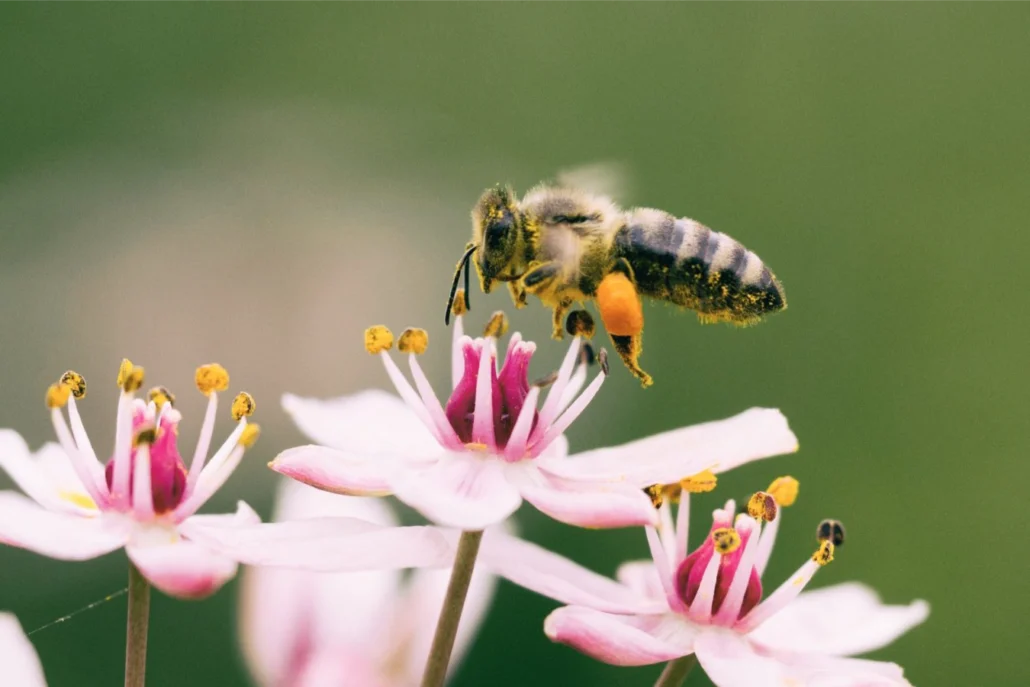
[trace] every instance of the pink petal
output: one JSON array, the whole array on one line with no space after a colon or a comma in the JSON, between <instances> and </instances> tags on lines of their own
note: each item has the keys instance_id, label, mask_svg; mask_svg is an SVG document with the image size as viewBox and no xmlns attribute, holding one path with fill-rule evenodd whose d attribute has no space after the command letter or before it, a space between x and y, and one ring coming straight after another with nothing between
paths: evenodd
<instances>
[{"instance_id":1,"label":"pink petal","mask_svg":"<svg viewBox=\"0 0 1030 687\"><path fill-rule=\"evenodd\" d=\"M199 599L211 595L236 575L237 563L228 558L191 541L180 540L172 543L139 545L131 544L125 547L130 559L153 586L168 595L186 599Z\"/></svg>"},{"instance_id":2,"label":"pink petal","mask_svg":"<svg viewBox=\"0 0 1030 687\"><path fill-rule=\"evenodd\" d=\"M97 510L80 505L92 501L76 475L67 456L58 444L50 442L45 444L33 454L20 435L15 430L0 430L0 467L24 493L48 510L58 510L85 515L96 514Z\"/></svg>"},{"instance_id":3,"label":"pink petal","mask_svg":"<svg viewBox=\"0 0 1030 687\"><path fill-rule=\"evenodd\" d=\"M45 556L62 560L88 560L110 552L123 546L128 536L126 529L117 522L101 517L85 517L66 513L47 511L29 499L15 492L5 491L0 493L0 543L27 549Z\"/></svg>"},{"instance_id":4,"label":"pink petal","mask_svg":"<svg viewBox=\"0 0 1030 687\"><path fill-rule=\"evenodd\" d=\"M814 687L911 687L910 683L905 679L901 667L893 663L861 659L843 658L805 654L782 654L777 656L785 664L788 684L798 684Z\"/></svg>"},{"instance_id":5,"label":"pink petal","mask_svg":"<svg viewBox=\"0 0 1030 687\"><path fill-rule=\"evenodd\" d=\"M586 607L613 613L631 614L638 613L661 613L668 609L663 597L648 597L607 577L594 572L562 556L534 544L500 532L491 531L484 536L479 559L482 564L514 583L562 603Z\"/></svg>"},{"instance_id":6,"label":"pink petal","mask_svg":"<svg viewBox=\"0 0 1030 687\"><path fill-rule=\"evenodd\" d=\"M712 627L702 631L695 641L694 649L700 664L711 681L718 687L779 687L789 684L786 665L774 658L758 655L745 637L731 630Z\"/></svg>"},{"instance_id":7,"label":"pink petal","mask_svg":"<svg viewBox=\"0 0 1030 687\"><path fill-rule=\"evenodd\" d=\"M424 424L403 400L394 395L381 390L368 390L353 395L324 400L298 397L291 394L284 395L282 401L283 408L292 418L302 432L319 444L347 451L352 456L385 458L389 456L410 459L428 458L440 454L439 444Z\"/></svg>"},{"instance_id":8,"label":"pink petal","mask_svg":"<svg viewBox=\"0 0 1030 687\"><path fill-rule=\"evenodd\" d=\"M545 619L544 631L551 640L571 646L593 658L613 665L626 666L637 666L669 661L690 654L693 650L697 629L679 616L673 614L657 615L615 615L583 607L567 606L556 610Z\"/></svg>"},{"instance_id":9,"label":"pink petal","mask_svg":"<svg viewBox=\"0 0 1030 687\"><path fill-rule=\"evenodd\" d=\"M399 474L394 484L394 492L399 499L420 512L427 518L439 524L464 530L479 530L503 521L518 508L522 500L517 489L507 480L501 461L491 456L482 457L468 454L447 454L429 469L418 471L410 470Z\"/></svg>"},{"instance_id":10,"label":"pink petal","mask_svg":"<svg viewBox=\"0 0 1030 687\"><path fill-rule=\"evenodd\" d=\"M387 495L391 493L390 480L395 471L403 467L398 459L384 456L370 458L366 456L320 446L308 445L289 449L279 454L269 465L272 470L313 487L340 494L363 495Z\"/></svg>"},{"instance_id":11,"label":"pink petal","mask_svg":"<svg viewBox=\"0 0 1030 687\"><path fill-rule=\"evenodd\" d=\"M3 668L4 684L20 687L46 687L46 682L41 663L33 646L28 639L15 616L9 613L0 613L0 664Z\"/></svg>"},{"instance_id":12,"label":"pink petal","mask_svg":"<svg viewBox=\"0 0 1030 687\"><path fill-rule=\"evenodd\" d=\"M785 608L770 618L749 635L755 641L771 649L808 652L842 656L865 653L886 646L913 627L925 621L930 610L926 601L918 600L906 605L884 605L875 591L863 584L850 582L803 593Z\"/></svg>"},{"instance_id":13,"label":"pink petal","mask_svg":"<svg viewBox=\"0 0 1030 687\"><path fill-rule=\"evenodd\" d=\"M616 572L616 579L622 584L641 596L664 603L665 597L665 592L653 561L648 560L626 562L620 565Z\"/></svg>"},{"instance_id":14,"label":"pink petal","mask_svg":"<svg viewBox=\"0 0 1030 687\"><path fill-rule=\"evenodd\" d=\"M519 488L524 499L549 516L563 523L590 528L612 528L632 526L654 525L658 524L658 514L649 498L640 489L623 484L578 482L551 476L539 470L535 476L529 470L536 467L529 463L512 466L512 470L521 469L527 474L519 483Z\"/></svg>"},{"instance_id":15,"label":"pink petal","mask_svg":"<svg viewBox=\"0 0 1030 687\"><path fill-rule=\"evenodd\" d=\"M567 478L626 482L633 486L642 487L657 483L672 483L707 469L720 473L754 460L797 451L797 440L780 410L753 408L731 418L692 426L666 432L616 447L600 449L579 454L547 467L550 472Z\"/></svg>"},{"instance_id":16,"label":"pink petal","mask_svg":"<svg viewBox=\"0 0 1030 687\"><path fill-rule=\"evenodd\" d=\"M197 521L201 516L194 516L180 525L180 530L191 539L242 563L329 572L445 566L452 562L454 549L448 538L434 527L385 527L353 518L315 518L288 522L248 525L240 527L213 527Z\"/></svg>"}]
</instances>

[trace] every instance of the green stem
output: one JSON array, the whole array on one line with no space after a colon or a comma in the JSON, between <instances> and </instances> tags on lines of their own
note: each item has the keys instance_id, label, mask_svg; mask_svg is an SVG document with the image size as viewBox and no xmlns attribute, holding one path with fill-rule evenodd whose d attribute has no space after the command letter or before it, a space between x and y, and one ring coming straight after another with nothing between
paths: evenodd
<instances>
[{"instance_id":1,"label":"green stem","mask_svg":"<svg viewBox=\"0 0 1030 687\"><path fill-rule=\"evenodd\" d=\"M655 687L678 687L682 685L688 675L697 663L696 654L690 654L668 662L655 685Z\"/></svg>"},{"instance_id":2,"label":"green stem","mask_svg":"<svg viewBox=\"0 0 1030 687\"><path fill-rule=\"evenodd\" d=\"M150 599L150 584L130 561L129 568L128 603L126 638L125 680L125 687L143 687L145 682L146 660Z\"/></svg>"},{"instance_id":3,"label":"green stem","mask_svg":"<svg viewBox=\"0 0 1030 687\"><path fill-rule=\"evenodd\" d=\"M455 561L444 600L421 685L425 687L441 687L445 680L456 635L481 541L483 535L483 531L468 531L462 533L458 545Z\"/></svg>"}]
</instances>

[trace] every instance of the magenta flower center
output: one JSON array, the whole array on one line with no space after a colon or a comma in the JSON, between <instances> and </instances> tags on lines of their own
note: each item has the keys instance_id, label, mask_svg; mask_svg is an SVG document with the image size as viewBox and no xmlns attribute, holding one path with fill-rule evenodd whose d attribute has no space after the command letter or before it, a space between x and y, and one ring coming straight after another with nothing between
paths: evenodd
<instances>
[{"instance_id":1,"label":"magenta flower center","mask_svg":"<svg viewBox=\"0 0 1030 687\"><path fill-rule=\"evenodd\" d=\"M744 572L738 570L748 540L752 534L757 534L757 529L740 532L741 544L731 553L723 555L716 553L711 533L720 528L728 527L729 523L715 522L709 535L701 546L687 556L677 569L675 582L676 590L682 601L689 606L697 595L705 571L714 555L721 555L721 562L717 575L712 610L713 615L719 611L726 597L735 575ZM737 619L742 618L762 600L762 585L757 571L752 566L742 605Z\"/></svg>"},{"instance_id":2,"label":"magenta flower center","mask_svg":"<svg viewBox=\"0 0 1030 687\"><path fill-rule=\"evenodd\" d=\"M150 447L150 464L153 504L155 513L160 514L173 510L183 499L185 492L187 473L185 466L177 448L177 422L173 422L165 416L156 432L156 436ZM153 425L152 420L147 420L144 409L136 408L133 413L133 436L138 437L141 431L149 430ZM134 476L138 451L134 441L131 454L129 488L131 498L134 482ZM110 459L105 468L105 477L108 488L112 489L114 461Z\"/></svg>"},{"instance_id":3,"label":"magenta flower center","mask_svg":"<svg viewBox=\"0 0 1030 687\"><path fill-rule=\"evenodd\" d=\"M499 374L493 364L488 366L491 377L492 411L495 440L498 448L504 450L529 392L528 371L533 349L523 346L513 346L514 350L509 349ZM446 417L462 442L468 445L472 440L472 431L476 408L476 394L482 349L470 344L463 347L464 370L461 379L448 400L445 410ZM534 427L538 418L535 413L533 423Z\"/></svg>"}]
</instances>

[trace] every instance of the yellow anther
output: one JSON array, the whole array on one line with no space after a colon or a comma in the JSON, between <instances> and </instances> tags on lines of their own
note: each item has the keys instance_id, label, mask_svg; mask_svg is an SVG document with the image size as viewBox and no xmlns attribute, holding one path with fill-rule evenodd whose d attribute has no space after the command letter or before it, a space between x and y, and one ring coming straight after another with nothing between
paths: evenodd
<instances>
[{"instance_id":1,"label":"yellow anther","mask_svg":"<svg viewBox=\"0 0 1030 687\"><path fill-rule=\"evenodd\" d=\"M231 412L233 420L238 421L245 417L253 415L256 405L252 396L246 392L240 392L234 399L231 408Z\"/></svg>"},{"instance_id":2,"label":"yellow anther","mask_svg":"<svg viewBox=\"0 0 1030 687\"><path fill-rule=\"evenodd\" d=\"M46 393L45 401L48 409L62 408L66 405L71 394L71 389L67 386L59 383L50 385Z\"/></svg>"},{"instance_id":3,"label":"yellow anther","mask_svg":"<svg viewBox=\"0 0 1030 687\"><path fill-rule=\"evenodd\" d=\"M394 337L390 329L382 325L376 325L366 329L364 334L365 348L368 353L373 354L377 354L392 349Z\"/></svg>"},{"instance_id":4,"label":"yellow anther","mask_svg":"<svg viewBox=\"0 0 1030 687\"><path fill-rule=\"evenodd\" d=\"M124 388L126 381L131 374L135 366L133 364L129 359L123 358L120 365L117 380L117 384L120 388Z\"/></svg>"},{"instance_id":5,"label":"yellow anther","mask_svg":"<svg viewBox=\"0 0 1030 687\"><path fill-rule=\"evenodd\" d=\"M756 520L770 522L776 518L778 510L776 499L771 495L765 492L757 492L748 500L747 509L749 515Z\"/></svg>"},{"instance_id":6,"label":"yellow anther","mask_svg":"<svg viewBox=\"0 0 1030 687\"><path fill-rule=\"evenodd\" d=\"M566 331L573 336L582 336L586 338L592 338L596 329L594 319L587 310L577 310L570 313L566 320Z\"/></svg>"},{"instance_id":7,"label":"yellow anther","mask_svg":"<svg viewBox=\"0 0 1030 687\"><path fill-rule=\"evenodd\" d=\"M175 396L166 387L160 386L152 387L148 392L148 400L154 403L159 408L165 404L168 404L174 406L175 400Z\"/></svg>"},{"instance_id":8,"label":"yellow anther","mask_svg":"<svg viewBox=\"0 0 1030 687\"><path fill-rule=\"evenodd\" d=\"M140 366L134 365L129 359L123 359L120 365L117 380L118 386L123 389L126 393L133 393L139 389L142 385L144 380L144 368Z\"/></svg>"},{"instance_id":9,"label":"yellow anther","mask_svg":"<svg viewBox=\"0 0 1030 687\"><path fill-rule=\"evenodd\" d=\"M225 368L216 362L198 367L195 374L195 382L199 391L207 397L213 392L227 390L229 386L230 380L229 374Z\"/></svg>"},{"instance_id":10,"label":"yellow anther","mask_svg":"<svg viewBox=\"0 0 1030 687\"><path fill-rule=\"evenodd\" d=\"M86 394L86 381L82 375L76 372L69 370L64 373L60 380L60 384L69 388L71 395L78 399L83 398Z\"/></svg>"},{"instance_id":11,"label":"yellow anther","mask_svg":"<svg viewBox=\"0 0 1030 687\"><path fill-rule=\"evenodd\" d=\"M458 289L455 293L454 300L452 307L452 312L454 316L461 316L467 313L465 294L464 289Z\"/></svg>"},{"instance_id":12,"label":"yellow anther","mask_svg":"<svg viewBox=\"0 0 1030 687\"><path fill-rule=\"evenodd\" d=\"M504 335L508 330L509 323L506 314L502 311L497 311L491 317L485 326L483 335L484 337L497 338Z\"/></svg>"},{"instance_id":13,"label":"yellow anther","mask_svg":"<svg viewBox=\"0 0 1030 687\"><path fill-rule=\"evenodd\" d=\"M780 507L787 507L793 505L798 495L799 489L799 482L795 478L788 476L784 476L776 479L771 483L767 491L776 501Z\"/></svg>"},{"instance_id":14,"label":"yellow anther","mask_svg":"<svg viewBox=\"0 0 1030 687\"><path fill-rule=\"evenodd\" d=\"M157 435L157 430L153 427L148 427L139 430L133 438L133 447L137 447L142 444L152 445L156 441Z\"/></svg>"},{"instance_id":15,"label":"yellow anther","mask_svg":"<svg viewBox=\"0 0 1030 687\"><path fill-rule=\"evenodd\" d=\"M246 449L252 447L259 437L260 433L260 426L256 423L248 423L245 427L239 438L238 445Z\"/></svg>"},{"instance_id":16,"label":"yellow anther","mask_svg":"<svg viewBox=\"0 0 1030 687\"><path fill-rule=\"evenodd\" d=\"M713 531L711 536L715 552L721 555L727 555L737 550L741 544L741 538L738 532L732 528L720 528Z\"/></svg>"},{"instance_id":17,"label":"yellow anther","mask_svg":"<svg viewBox=\"0 0 1030 687\"><path fill-rule=\"evenodd\" d=\"M826 540L821 543L819 548L813 555L811 559L821 566L824 566L833 561L835 548L834 544L830 541Z\"/></svg>"},{"instance_id":18,"label":"yellow anther","mask_svg":"<svg viewBox=\"0 0 1030 687\"><path fill-rule=\"evenodd\" d=\"M644 488L644 492L650 499L653 506L657 509L663 504L665 499L664 486L660 484L655 484Z\"/></svg>"},{"instance_id":19,"label":"yellow anther","mask_svg":"<svg viewBox=\"0 0 1030 687\"><path fill-rule=\"evenodd\" d=\"M845 539L845 531L841 522L837 520L829 519L822 520L817 529L817 542L830 541L836 547L842 546Z\"/></svg>"},{"instance_id":20,"label":"yellow anther","mask_svg":"<svg viewBox=\"0 0 1030 687\"><path fill-rule=\"evenodd\" d=\"M689 493L705 493L710 492L716 488L717 484L717 476L710 470L706 470L681 480L680 484L683 490Z\"/></svg>"},{"instance_id":21,"label":"yellow anther","mask_svg":"<svg viewBox=\"0 0 1030 687\"><path fill-rule=\"evenodd\" d=\"M418 355L424 353L428 345L428 334L425 329L417 328L407 328L401 334L398 341L398 350L402 353L412 353Z\"/></svg>"}]
</instances>

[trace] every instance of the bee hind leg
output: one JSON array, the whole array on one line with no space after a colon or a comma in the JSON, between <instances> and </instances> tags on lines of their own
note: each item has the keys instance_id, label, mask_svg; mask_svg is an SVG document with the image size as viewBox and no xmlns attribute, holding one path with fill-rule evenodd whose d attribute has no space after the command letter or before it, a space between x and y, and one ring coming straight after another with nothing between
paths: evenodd
<instances>
[{"instance_id":1,"label":"bee hind leg","mask_svg":"<svg viewBox=\"0 0 1030 687\"><path fill-rule=\"evenodd\" d=\"M609 334L614 348L629 371L641 381L641 386L645 388L653 385L653 378L639 367L638 361L642 351L642 335L638 333L634 335L621 335Z\"/></svg>"},{"instance_id":2,"label":"bee hind leg","mask_svg":"<svg viewBox=\"0 0 1030 687\"><path fill-rule=\"evenodd\" d=\"M597 289L596 300L600 314L616 351L630 372L640 380L643 387L649 387L653 382L653 378L639 367L638 361L642 351L643 312L639 294L631 278L621 271L612 271L602 280Z\"/></svg>"}]
</instances>

